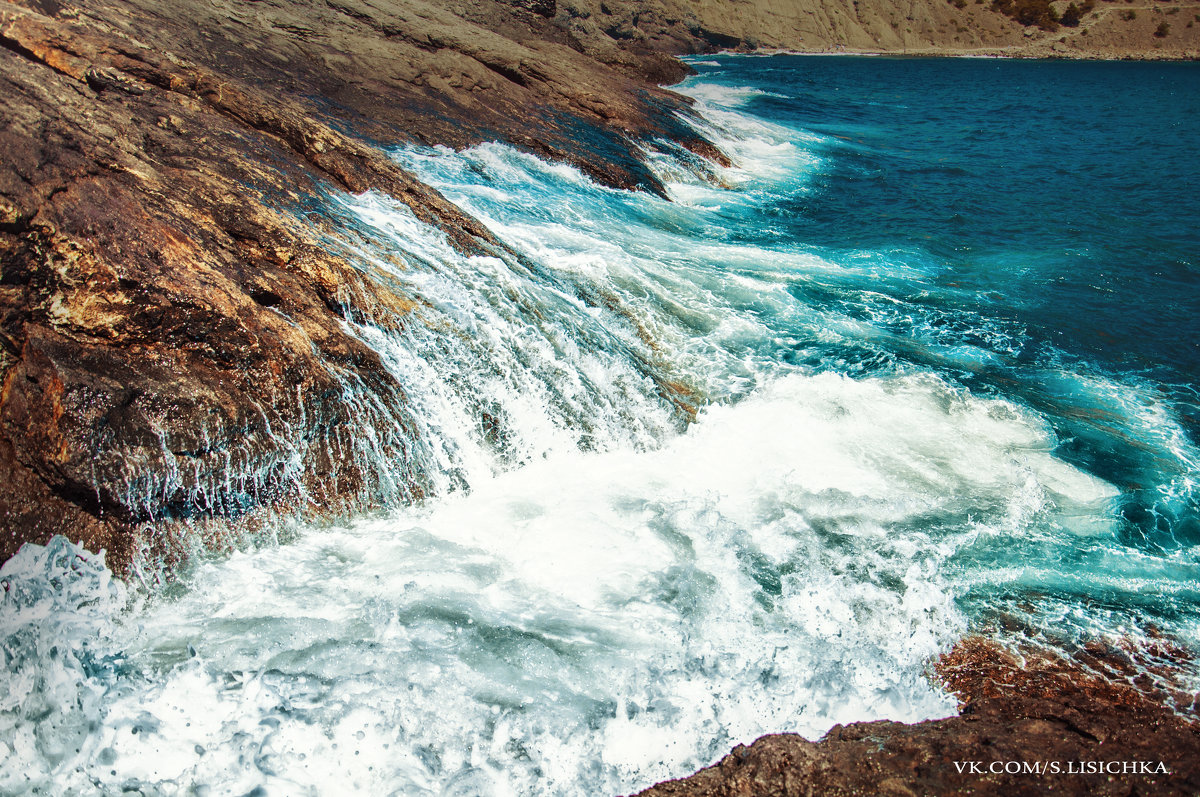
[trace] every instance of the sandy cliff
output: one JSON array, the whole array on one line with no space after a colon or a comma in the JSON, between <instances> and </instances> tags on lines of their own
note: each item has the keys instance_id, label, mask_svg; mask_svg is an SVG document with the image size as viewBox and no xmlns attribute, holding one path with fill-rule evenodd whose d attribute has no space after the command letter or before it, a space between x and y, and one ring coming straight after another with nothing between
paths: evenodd
<instances>
[{"instance_id":1,"label":"sandy cliff","mask_svg":"<svg viewBox=\"0 0 1200 797\"><path fill-rule=\"evenodd\" d=\"M615 43L626 48L648 47L671 52L687 52L706 45L734 49L787 49L814 52L880 52L902 54L974 53L1032 57L1155 58L1196 58L1200 53L1200 4L1193 2L1094 2L1075 24L1023 25L1014 18L1019 3L1006 15L989 0L849 0L840 3L817 0L654 0L650 2L566 0L560 3L568 28L599 52ZM1023 0L1035 7L1048 7L1060 19L1071 4L1066 0ZM1156 36L1164 22L1168 30Z\"/></svg>"}]
</instances>

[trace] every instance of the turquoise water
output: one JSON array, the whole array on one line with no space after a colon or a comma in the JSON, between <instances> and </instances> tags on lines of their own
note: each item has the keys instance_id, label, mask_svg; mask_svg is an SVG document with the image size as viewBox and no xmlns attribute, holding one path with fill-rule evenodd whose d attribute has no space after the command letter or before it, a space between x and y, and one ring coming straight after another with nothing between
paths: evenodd
<instances>
[{"instance_id":1,"label":"turquoise water","mask_svg":"<svg viewBox=\"0 0 1200 797\"><path fill-rule=\"evenodd\" d=\"M834 261L870 253L880 266L873 288L897 304L881 308L859 285L795 292L801 303L837 306L894 336L881 346L853 347L845 359L865 372L913 365L935 369L981 395L1002 396L1046 417L1058 437L1055 455L1119 487L1115 550L1137 549L1168 561L1195 562L1187 552L1200 540L1194 444L1200 421L1196 387L1200 378L1200 161L1195 155L1200 141L1200 70L1193 64L1134 64L1067 62L884 60L777 57L758 59L713 59L697 66L702 92L752 86L739 110L820 136L808 149L821 161L806 183L763 186L752 219L735 226L759 240L803 241ZM1150 605L1169 616L1194 609L1197 573L1184 570L1179 593L1161 601L1099 589L1099 599ZM1089 572L1073 576L1094 585L1113 576L1108 553L1091 561L1079 550L1064 554L1063 571L1087 563ZM966 364L942 359L944 347L969 352ZM830 352L797 357L823 369Z\"/></svg>"},{"instance_id":2,"label":"turquoise water","mask_svg":"<svg viewBox=\"0 0 1200 797\"><path fill-rule=\"evenodd\" d=\"M823 159L817 175L800 189L766 187L754 221L730 226L843 252L875 250L892 265L919 271L919 281L895 284L890 294L906 301L907 316L888 325L899 334L938 343L961 341L1005 356L999 367L964 375L967 384L1015 396L1052 418L1065 437L1078 438L1062 453L1112 481L1150 491L1184 474L1174 466L1139 454L1140 433L1077 420L1096 408L1037 370L1082 370L1139 383L1163 397L1192 440L1198 427L1195 387L1200 367L1200 290L1195 290L1200 248L1200 159L1194 156L1199 141L1200 71L1190 64L1171 65L965 60L950 66L927 60L846 60L777 58L699 67L702 81L730 87L749 82L765 94L747 97L744 111L823 136L811 150ZM1186 501L1152 524L1143 513L1155 499L1145 495L1127 514L1142 536L1168 547L1198 540L1193 501ZM1004 343L982 340L982 329L1003 329Z\"/></svg>"},{"instance_id":3,"label":"turquoise water","mask_svg":"<svg viewBox=\"0 0 1200 797\"><path fill-rule=\"evenodd\" d=\"M996 356L983 367L948 371L971 388L1014 398L1049 417L1063 438L1060 454L1124 488L1128 539L1170 549L1200 541L1187 459L1154 456L1146 431L1124 425L1120 409L1079 391L1063 371L1136 385L1164 402L1191 442L1199 429L1196 387L1200 373L1200 226L1200 128L1200 70L1192 64L1163 65L1068 62L881 60L780 57L716 60L699 66L701 84L725 87L754 86L740 110L821 136L808 148L821 162L804 185L762 185L752 212L725 214L729 229L753 242L800 241L837 259L871 250L880 263L879 288L902 303L880 325L912 345L888 346L887 358L938 367L935 347L965 345ZM814 305L846 298L799 290L797 300ZM1159 501L1162 489L1170 484L1180 500Z\"/></svg>"},{"instance_id":4,"label":"turquoise water","mask_svg":"<svg viewBox=\"0 0 1200 797\"><path fill-rule=\"evenodd\" d=\"M817 246L833 261L872 249L882 267L875 288L900 304L884 308L861 298L862 290L796 292L802 303L840 305L896 337L866 357L865 371L905 363L937 369L980 394L1006 397L1046 417L1058 436L1056 455L1118 486L1116 542L1174 560L1200 541L1195 488L1200 364L1200 160L1194 155L1200 142L1200 70L1193 64L1130 64L1067 62L878 60L779 57L753 60L719 59L698 66L701 84L755 88L740 110L822 136L810 149L821 161L805 185L764 187L754 220L737 228ZM1196 595L1193 570L1178 596L1155 606L1168 614L1192 609ZM974 361L959 367L940 359L942 347L965 348ZM1103 555L1090 577L1103 582L1111 573ZM857 369L865 353L858 346L848 357ZM1141 598L1100 593L1106 598L1144 603Z\"/></svg>"},{"instance_id":5,"label":"turquoise water","mask_svg":"<svg viewBox=\"0 0 1200 797\"><path fill-rule=\"evenodd\" d=\"M149 561L129 588L113 581L101 559L61 539L46 549L29 546L2 570L5 679L0 709L0 791L16 793L276 794L585 795L625 793L708 764L737 743L784 729L818 737L835 723L884 718L913 721L952 714L956 703L926 678L930 662L969 632L1032 636L1065 649L1097 639L1125 646L1165 634L1200 650L1196 327L1200 72L1194 65L720 56L692 61L699 73L677 88L697 99L691 123L723 147L735 164L725 169L651 141L644 155L671 198L603 189L576 171L491 143L467 151L402 147L391 155L486 225L517 254L503 258L464 257L402 205L376 194L322 196L329 246L418 301L413 322L377 328L364 318L346 323L402 382L411 402L414 459L432 476L428 501L324 524L293 523L229 556L198 557L168 591L154 585ZM695 421L684 424L669 394L694 403Z\"/></svg>"}]
</instances>

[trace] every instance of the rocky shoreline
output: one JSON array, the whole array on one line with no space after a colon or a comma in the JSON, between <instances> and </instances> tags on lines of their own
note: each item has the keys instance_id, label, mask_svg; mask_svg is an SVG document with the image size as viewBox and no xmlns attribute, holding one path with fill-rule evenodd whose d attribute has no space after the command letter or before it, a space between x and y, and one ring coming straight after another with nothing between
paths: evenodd
<instances>
[{"instance_id":1,"label":"rocky shoreline","mask_svg":"<svg viewBox=\"0 0 1200 797\"><path fill-rule=\"evenodd\" d=\"M639 797L746 797L761 795L927 795L931 794L1036 795L1050 793L1100 795L1188 795L1200 793L1200 725L1194 721L1197 695L1177 692L1170 684L1171 665L1161 666L1164 658L1178 662L1185 654L1164 641L1158 648L1119 648L1097 643L1070 659L1028 642L1009 647L981 637L968 637L938 661L935 674L960 700L960 716L910 725L884 721L837 726L816 743L788 734L765 736L748 746L740 745L718 763L685 779L666 782L640 793ZM1149 673L1157 670L1167 681L1153 684Z\"/></svg>"},{"instance_id":2,"label":"rocky shoreline","mask_svg":"<svg viewBox=\"0 0 1200 797\"><path fill-rule=\"evenodd\" d=\"M639 141L665 136L712 157L722 156L674 117L687 103L654 85L683 77L685 66L658 53L629 54L607 67L573 49L537 13L497 4L486 28L427 3L404 3L385 9L350 3L316 9L300 3L225 7L171 1L112 5L0 4L0 97L8 110L0 134L0 295L3 386L0 407L0 559L61 532L107 554L120 569L148 545L158 557L203 532L267 509L323 512L420 498L426 482L410 457L404 389L341 324L349 308L383 327L406 324L415 302L381 276L352 266L318 242L334 224L306 199L329 190L381 192L407 204L419 219L437 225L462 252L512 255L484 229L393 163L374 142L466 144L497 138L576 165L607 185L662 190L639 157ZM365 410L374 429L392 430L379 451L357 452L354 406ZM392 475L370 471L372 461L401 462ZM327 451L349 452L333 462Z\"/></svg>"},{"instance_id":3,"label":"rocky shoreline","mask_svg":"<svg viewBox=\"0 0 1200 797\"><path fill-rule=\"evenodd\" d=\"M193 3L188 0L0 0L0 365L0 561L28 543L65 533L124 568L139 557L180 557L196 537L217 548L230 527L261 522L262 512L321 514L421 498L428 480L409 454L412 426L404 388L343 324L349 309L383 327L419 323L419 305L382 275L358 268L322 244L333 223L305 199L329 191L377 191L404 203L464 252L516 258L484 228L386 157L378 142L465 145L496 139L577 167L607 186L662 191L640 157L639 144L660 136L717 161L725 156L678 120L688 102L663 88L689 71L672 55L739 49L941 55L1193 59L1200 55L1200 6L1159 2L1129 21L1127 4L1103 3L1081 26L1055 30L1024 27L978 3L854 3L855 10L814 4L517 0L468 2L330 0ZM1073 661L969 638L939 663L938 675L964 699L963 716L923 724L870 723L838 728L817 744L789 736L768 736L687 780L659 785L649 795L1025 793L1200 794L1200 730L1178 711L1194 715L1194 698L1139 688L1138 672L1113 651L1085 651ZM1124 778L1094 772L1050 778L957 772L952 761L1103 761L1164 761L1172 773ZM363 422L386 432L363 452L357 430ZM386 480L372 462L400 462ZM678 387L662 382L663 399L674 400Z\"/></svg>"},{"instance_id":4,"label":"rocky shoreline","mask_svg":"<svg viewBox=\"0 0 1200 797\"><path fill-rule=\"evenodd\" d=\"M324 190L379 191L403 202L465 251L512 255L477 224L385 157L378 142L465 146L497 138L546 158L567 161L608 186L662 191L638 149L651 139L671 140L716 161L725 157L680 120L688 102L658 85L679 80L689 69L672 55L728 48L1074 57L1195 57L1195 27L1156 42L1150 31L1103 34L1117 6L1101 4L1075 28L1026 27L980 4L926 3L900 12L887 3L863 4L849 20L832 8L751 4L734 16L722 4L549 2L528 0L445 3L430 0L224 3L6 0L0 6L0 97L10 110L0 131L5 158L0 165L0 476L0 559L61 532L107 551L120 568L149 548L156 557L267 510L321 512L408 500L425 494L427 480L408 456L405 391L341 325L349 305L382 326L407 324L415 301L380 276L355 268L318 243L334 224L305 199ZM362 397L378 427L393 430L378 449L331 461L327 450L356 451L345 397ZM1182 22L1192 6L1172 1L1152 10ZM371 469L381 455L402 465L387 478ZM667 401L678 391L663 381Z\"/></svg>"}]
</instances>

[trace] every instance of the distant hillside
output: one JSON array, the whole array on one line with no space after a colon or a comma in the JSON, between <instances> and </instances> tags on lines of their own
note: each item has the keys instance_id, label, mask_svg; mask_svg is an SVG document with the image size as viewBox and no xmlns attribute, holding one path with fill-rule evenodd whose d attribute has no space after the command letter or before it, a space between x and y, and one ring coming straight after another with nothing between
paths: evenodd
<instances>
[{"instance_id":1,"label":"distant hillside","mask_svg":"<svg viewBox=\"0 0 1200 797\"><path fill-rule=\"evenodd\" d=\"M1197 58L1200 54L1200 2L1178 2L1094 0L932 0L600 0L560 0L557 16L595 56L618 46L631 49L641 47L674 52L705 46L734 49L777 48L810 51L872 51L919 54L970 52L1038 57L1163 58Z\"/></svg>"}]
</instances>

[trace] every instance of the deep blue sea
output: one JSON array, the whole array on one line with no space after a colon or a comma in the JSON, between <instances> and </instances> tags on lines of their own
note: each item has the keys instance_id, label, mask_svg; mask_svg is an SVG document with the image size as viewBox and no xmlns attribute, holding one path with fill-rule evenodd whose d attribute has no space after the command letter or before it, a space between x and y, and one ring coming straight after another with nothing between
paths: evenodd
<instances>
[{"instance_id":1,"label":"deep blue sea","mask_svg":"<svg viewBox=\"0 0 1200 797\"><path fill-rule=\"evenodd\" d=\"M738 107L737 111L817 137L801 146L815 158L810 169L756 188L752 220L741 206L727 216L729 229L757 243L787 240L837 262L874 262L866 281L852 277L794 291L805 305L832 307L879 330L868 347L855 340L840 362L827 351L780 353L781 358L863 373L912 365L935 370L981 396L999 396L1034 411L1055 429L1055 456L1117 486L1115 537L1119 544L1170 557L1198 543L1195 443L1200 426L1200 226L1200 125L1200 71L1195 64L1052 62L779 56L764 58L715 58L696 62L698 96ZM1194 570L1183 594L1156 607L1168 613L1193 609L1197 591ZM1122 598L1097 589L1092 596L1120 605Z\"/></svg>"},{"instance_id":2,"label":"deep blue sea","mask_svg":"<svg viewBox=\"0 0 1200 797\"><path fill-rule=\"evenodd\" d=\"M778 56L766 58L718 58L697 63L702 92L747 91L738 110L821 137L804 148L820 162L797 179L762 187L751 219L739 208L725 216L730 233L758 243L801 242L835 260L873 252L880 262L874 289L899 302L879 327L897 338L887 356L944 371L979 393L1012 398L1050 419L1062 440L1057 453L1124 489L1129 540L1171 547L1200 541L1189 472L1194 462L1151 454L1160 435L1175 435L1171 428L1141 429L1122 421L1130 402L1161 402L1191 444L1200 428L1200 264L1200 70L1193 64L1051 62ZM977 347L987 360L958 369L938 358L941 346ZM1113 395L1096 395L1065 373L1114 381ZM797 299L815 305L848 299L800 290ZM1181 501L1159 501L1165 486ZM876 319L864 304L855 317Z\"/></svg>"},{"instance_id":3,"label":"deep blue sea","mask_svg":"<svg viewBox=\"0 0 1200 797\"><path fill-rule=\"evenodd\" d=\"M675 89L696 100L687 120L731 156L728 169L652 140L643 154L670 198L602 188L577 171L493 142L466 150L398 146L391 155L488 227L516 254L467 258L395 200L377 194L320 196L328 247L414 300L412 315L391 326L349 309L347 328L374 349L407 391L412 417L402 430L360 429L362 444L344 456L371 457L376 436L407 434L410 460L433 476L426 502L324 523L289 522L227 554L199 555L168 591L155 584L155 562L142 562L129 586L114 581L102 561L63 540L25 550L4 567L5 690L0 701L0 792L249 794L590 795L626 793L694 770L766 732L795 731L816 739L836 723L886 718L910 722L953 714L956 702L928 678L930 663L971 632L1070 651L1092 641L1127 650L1164 638L1200 652L1200 129L1200 65L776 56L695 57L696 74ZM1200 683L1192 665L1177 661L1185 688Z\"/></svg>"}]
</instances>

